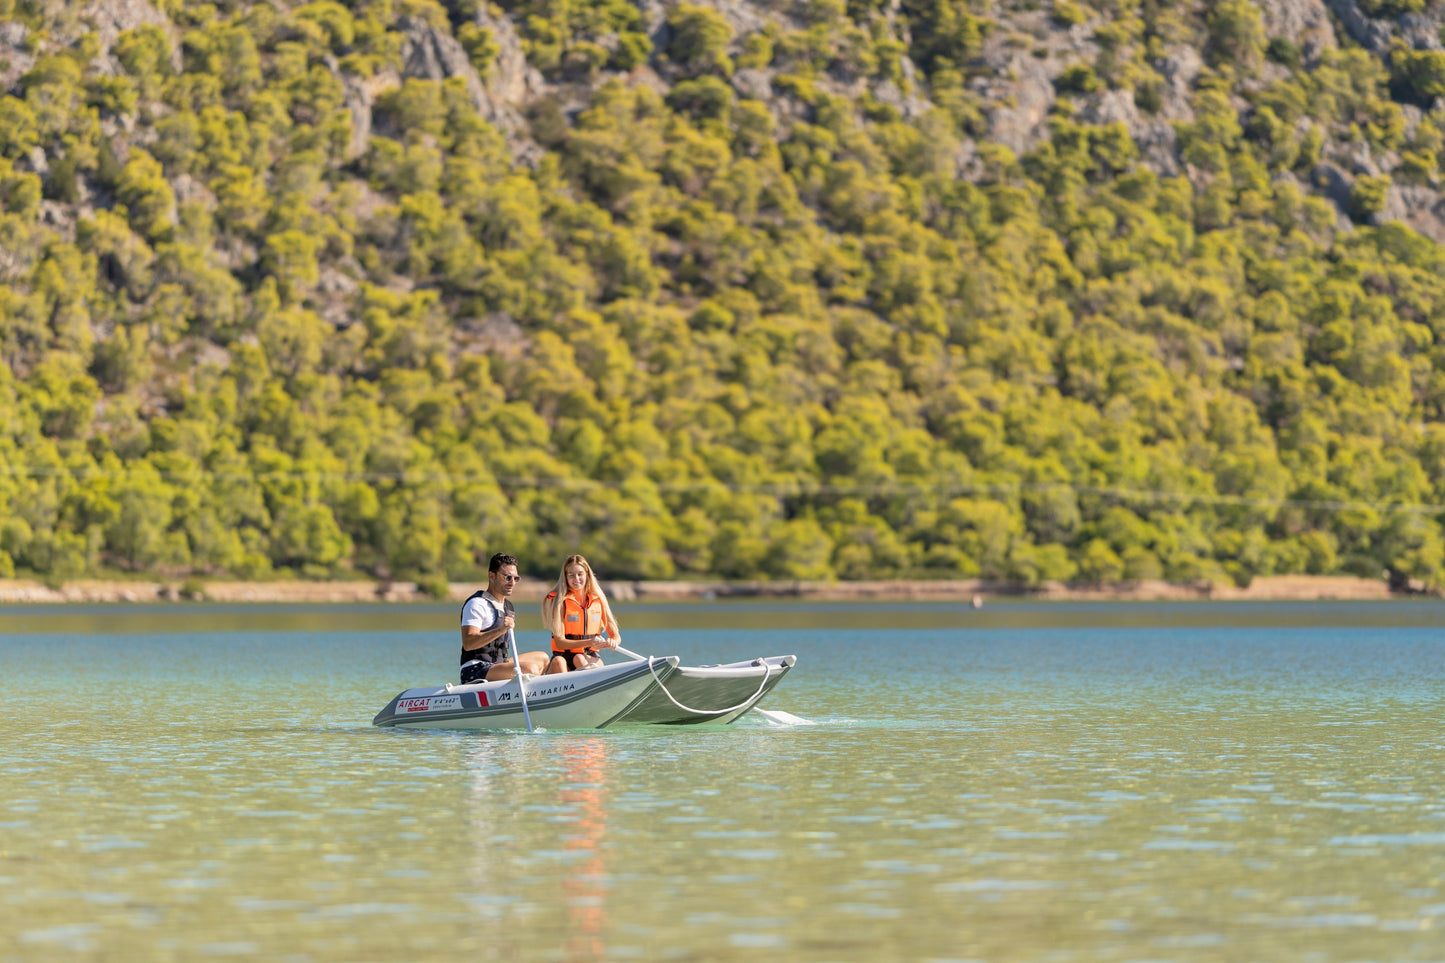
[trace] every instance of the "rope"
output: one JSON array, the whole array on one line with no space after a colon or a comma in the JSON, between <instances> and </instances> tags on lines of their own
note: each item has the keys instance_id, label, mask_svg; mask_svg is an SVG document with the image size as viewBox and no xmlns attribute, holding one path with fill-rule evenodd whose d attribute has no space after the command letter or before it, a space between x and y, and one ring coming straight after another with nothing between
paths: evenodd
<instances>
[{"instance_id":1,"label":"rope","mask_svg":"<svg viewBox=\"0 0 1445 963\"><path fill-rule=\"evenodd\" d=\"M653 659L647 659L649 670L659 687L673 704L684 711L700 715L722 715L747 707L761 696L770 676L771 664L763 660L764 674L758 690L742 702L732 707L716 710L701 710L686 706L681 703L676 699L657 675ZM639 661L644 658L619 646L616 650Z\"/></svg>"}]
</instances>

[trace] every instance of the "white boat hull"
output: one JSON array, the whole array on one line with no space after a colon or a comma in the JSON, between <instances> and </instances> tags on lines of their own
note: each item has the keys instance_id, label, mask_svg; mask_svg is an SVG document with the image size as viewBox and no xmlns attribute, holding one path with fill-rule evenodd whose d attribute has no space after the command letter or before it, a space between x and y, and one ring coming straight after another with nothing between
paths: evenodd
<instances>
[{"instance_id":1,"label":"white boat hull","mask_svg":"<svg viewBox=\"0 0 1445 963\"><path fill-rule=\"evenodd\" d=\"M605 666L597 669L527 678L526 683L527 707L533 729L600 729L613 725L677 672L678 657L670 656ZM506 730L528 728L516 679L497 682L407 689L397 695L373 720L375 726L420 729Z\"/></svg>"}]
</instances>

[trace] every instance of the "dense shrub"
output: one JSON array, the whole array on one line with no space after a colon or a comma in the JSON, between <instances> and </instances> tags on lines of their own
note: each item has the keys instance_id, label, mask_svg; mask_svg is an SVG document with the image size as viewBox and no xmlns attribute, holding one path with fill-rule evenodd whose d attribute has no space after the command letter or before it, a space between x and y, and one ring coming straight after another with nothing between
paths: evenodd
<instances>
[{"instance_id":1,"label":"dense shrub","mask_svg":"<svg viewBox=\"0 0 1445 963\"><path fill-rule=\"evenodd\" d=\"M0 99L0 538L0 572L62 579L112 568L236 576L372 574L413 579L434 594L503 549L540 575L580 548L609 576L781 578L1248 579L1274 573L1352 572L1439 585L1445 557L1438 517L1445 498L1445 259L1439 246L1395 223L1377 225L1393 181L1433 184L1445 146L1441 116L1401 110L1445 92L1440 53L1398 50L1383 60L1347 45L1303 66L1298 49L1267 37L1250 3L1050 5L1056 28L1092 31L1096 58L1061 65L1046 139L1020 156L984 138L989 114L973 83L985 43L1032 44L970 0L758 4L759 27L707 5L669 4L656 24L625 0L511 0L483 11L476 3L167 4L169 24L123 31L108 50L53 6L24 5L29 54ZM395 82L410 29L449 32L484 75L500 54L495 16L511 17L533 65L558 85L526 108L536 155L518 163L505 136L478 116L468 76ZM1185 177L1150 168L1124 125L1080 123L1077 106L1107 92L1161 112L1168 92L1157 68L1171 43L1204 47L1209 63L1190 94L1194 118L1174 128ZM1344 143L1386 166L1352 182L1350 227L1315 189L1319 164ZM370 137L352 142L361 102L371 103ZM1376 15L1407 13L1411 3L1373 3Z\"/></svg>"}]
</instances>

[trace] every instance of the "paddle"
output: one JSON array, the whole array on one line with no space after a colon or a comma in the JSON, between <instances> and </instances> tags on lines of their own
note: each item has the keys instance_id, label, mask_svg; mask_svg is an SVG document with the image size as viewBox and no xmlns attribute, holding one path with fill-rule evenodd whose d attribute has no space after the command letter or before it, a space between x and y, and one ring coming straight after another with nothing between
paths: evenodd
<instances>
[{"instance_id":1,"label":"paddle","mask_svg":"<svg viewBox=\"0 0 1445 963\"><path fill-rule=\"evenodd\" d=\"M517 680L525 722L529 733L534 731L531 723L525 688L525 684L517 646L513 630L509 628L507 631L508 643L511 653L514 670L514 676Z\"/></svg>"},{"instance_id":2,"label":"paddle","mask_svg":"<svg viewBox=\"0 0 1445 963\"><path fill-rule=\"evenodd\" d=\"M755 707L751 711L756 713L771 724L784 726L805 725L816 725L813 721L805 719L784 711L776 710L765 710Z\"/></svg>"},{"instance_id":3,"label":"paddle","mask_svg":"<svg viewBox=\"0 0 1445 963\"><path fill-rule=\"evenodd\" d=\"M770 723L776 725L790 726L797 725L814 725L812 721L804 719L788 712L766 710L753 706L749 711L756 713ZM643 661L646 657L618 645L615 650L619 653L636 661Z\"/></svg>"}]
</instances>

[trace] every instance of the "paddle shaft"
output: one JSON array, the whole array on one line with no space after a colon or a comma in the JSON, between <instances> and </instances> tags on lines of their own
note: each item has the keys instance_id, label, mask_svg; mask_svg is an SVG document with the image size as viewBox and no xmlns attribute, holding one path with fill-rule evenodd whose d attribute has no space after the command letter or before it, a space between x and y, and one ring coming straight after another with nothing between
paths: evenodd
<instances>
[{"instance_id":1,"label":"paddle shaft","mask_svg":"<svg viewBox=\"0 0 1445 963\"><path fill-rule=\"evenodd\" d=\"M528 733L533 732L525 689L525 680L523 676L518 649L513 630L509 628L507 632L508 643L511 653L514 671L514 676L517 680L524 718Z\"/></svg>"}]
</instances>

